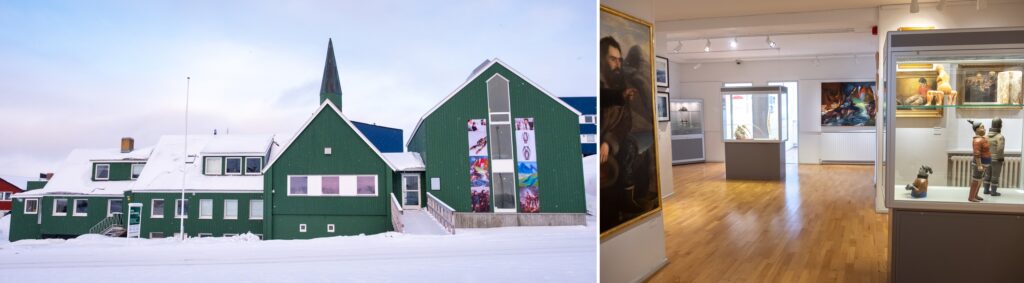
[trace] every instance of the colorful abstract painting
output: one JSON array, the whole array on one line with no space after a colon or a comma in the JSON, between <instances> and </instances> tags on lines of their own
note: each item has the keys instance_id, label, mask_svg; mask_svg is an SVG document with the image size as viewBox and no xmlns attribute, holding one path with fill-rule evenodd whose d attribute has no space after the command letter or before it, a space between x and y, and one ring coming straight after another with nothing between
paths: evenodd
<instances>
[{"instance_id":1,"label":"colorful abstract painting","mask_svg":"<svg viewBox=\"0 0 1024 283\"><path fill-rule=\"evenodd\" d=\"M875 126L875 119L878 109L877 102L877 98L875 94L875 82L835 82L833 83L821 83L821 126Z\"/></svg>"},{"instance_id":2,"label":"colorful abstract painting","mask_svg":"<svg viewBox=\"0 0 1024 283\"><path fill-rule=\"evenodd\" d=\"M527 213L535 213L540 212L540 202L537 181L537 176L536 147L534 125L534 118L515 118L517 158L518 162L517 167L517 185L519 192L520 212Z\"/></svg>"},{"instance_id":3,"label":"colorful abstract painting","mask_svg":"<svg viewBox=\"0 0 1024 283\"><path fill-rule=\"evenodd\" d=\"M473 212L491 212L490 193L490 180L487 135L487 121L484 119L472 119L467 121L469 165L471 198L471 207Z\"/></svg>"}]
</instances>

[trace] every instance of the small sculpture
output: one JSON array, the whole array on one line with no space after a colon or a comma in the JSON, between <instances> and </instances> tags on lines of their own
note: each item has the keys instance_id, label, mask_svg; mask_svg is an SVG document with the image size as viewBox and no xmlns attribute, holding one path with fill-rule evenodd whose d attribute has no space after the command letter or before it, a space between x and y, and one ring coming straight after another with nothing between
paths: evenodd
<instances>
[{"instance_id":1,"label":"small sculpture","mask_svg":"<svg viewBox=\"0 0 1024 283\"><path fill-rule=\"evenodd\" d=\"M971 124L972 128L976 133L972 140L972 153L973 157L971 165L972 169L972 180L970 184L969 202L978 202L984 199L977 195L981 185L982 180L986 177L987 170L991 164L992 156L990 149L990 145L988 141L985 137L985 129L982 123L969 120L967 122Z\"/></svg>"},{"instance_id":2,"label":"small sculpture","mask_svg":"<svg viewBox=\"0 0 1024 283\"><path fill-rule=\"evenodd\" d=\"M943 92L935 90L929 90L931 91L927 91L926 98L926 104L924 105L930 105L939 106L943 105L943 101L945 96Z\"/></svg>"},{"instance_id":3,"label":"small sculpture","mask_svg":"<svg viewBox=\"0 0 1024 283\"><path fill-rule=\"evenodd\" d=\"M992 122L989 133L986 138L989 143L991 151L991 164L988 169L984 183L984 194L989 194L992 196L1000 196L1001 194L997 192L1002 167L1004 160L1005 139L1001 132L1001 126L1002 122L1001 118L997 117L992 120Z\"/></svg>"},{"instance_id":4,"label":"small sculpture","mask_svg":"<svg viewBox=\"0 0 1024 283\"><path fill-rule=\"evenodd\" d=\"M743 140L750 139L749 131L746 127L745 125L741 125L737 126L734 132L735 139L739 140Z\"/></svg>"},{"instance_id":5,"label":"small sculpture","mask_svg":"<svg viewBox=\"0 0 1024 283\"><path fill-rule=\"evenodd\" d=\"M943 93L948 95L952 93L953 91L949 81L950 79L948 72L945 71L943 65L936 65L935 67L938 72L938 76L936 80L937 91L942 91Z\"/></svg>"},{"instance_id":6,"label":"small sculpture","mask_svg":"<svg viewBox=\"0 0 1024 283\"><path fill-rule=\"evenodd\" d=\"M927 196L928 182L928 178L929 174L933 173L932 169L928 166L922 166L919 171L917 177L912 184L908 184L906 187L906 190L910 190L912 198L923 198Z\"/></svg>"}]
</instances>

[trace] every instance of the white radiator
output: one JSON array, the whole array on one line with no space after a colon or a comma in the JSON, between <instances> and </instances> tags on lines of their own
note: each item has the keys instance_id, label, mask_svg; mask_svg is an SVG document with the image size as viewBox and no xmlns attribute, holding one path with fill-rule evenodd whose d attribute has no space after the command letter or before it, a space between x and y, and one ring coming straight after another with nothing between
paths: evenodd
<instances>
[{"instance_id":1,"label":"white radiator","mask_svg":"<svg viewBox=\"0 0 1024 283\"><path fill-rule=\"evenodd\" d=\"M970 185L971 179L971 160L974 158L970 155L950 155L950 163L948 177L948 186L960 186L965 187ZM1001 188L1019 188L1020 183L1021 157L1005 157L1001 172L999 183Z\"/></svg>"},{"instance_id":2,"label":"white radiator","mask_svg":"<svg viewBox=\"0 0 1024 283\"><path fill-rule=\"evenodd\" d=\"M824 163L842 163L846 162L857 163L870 163L875 161L875 132L824 132L821 134L820 153L820 161Z\"/></svg>"}]
</instances>

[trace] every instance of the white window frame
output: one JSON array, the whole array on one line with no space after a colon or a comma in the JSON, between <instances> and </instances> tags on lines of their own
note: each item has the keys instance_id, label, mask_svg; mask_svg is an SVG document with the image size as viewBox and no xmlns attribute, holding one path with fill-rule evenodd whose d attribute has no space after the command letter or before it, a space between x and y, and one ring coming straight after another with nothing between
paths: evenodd
<instances>
[{"instance_id":1,"label":"white window frame","mask_svg":"<svg viewBox=\"0 0 1024 283\"><path fill-rule=\"evenodd\" d=\"M24 204L23 210L23 214L38 214L39 208L39 199L25 199ZM34 202L35 204L34 208L36 208L32 211L28 211L28 202Z\"/></svg>"},{"instance_id":2,"label":"white window frame","mask_svg":"<svg viewBox=\"0 0 1024 283\"><path fill-rule=\"evenodd\" d=\"M72 202L73 203L72 214L73 217L84 217L88 216L88 199L73 199ZM79 213L77 208L78 208L79 201L84 201L85 203L86 212L83 213Z\"/></svg>"},{"instance_id":3,"label":"white window frame","mask_svg":"<svg viewBox=\"0 0 1024 283\"><path fill-rule=\"evenodd\" d=\"M593 144L597 142L596 134L580 134L580 137L581 143L588 144Z\"/></svg>"},{"instance_id":4,"label":"white window frame","mask_svg":"<svg viewBox=\"0 0 1024 283\"><path fill-rule=\"evenodd\" d=\"M109 180L111 172L110 171L110 164L108 163L98 163L94 165L94 176L93 176L95 180ZM99 169L101 166L106 168L107 176L103 178L101 178L97 175L100 171Z\"/></svg>"},{"instance_id":5,"label":"white window frame","mask_svg":"<svg viewBox=\"0 0 1024 283\"><path fill-rule=\"evenodd\" d=\"M122 203L122 209L124 204L122 199L108 199L107 212L106 216L109 217L114 215L115 211L112 211L112 206L111 204L115 201L121 201ZM121 213L120 211L116 211L116 214L117 213Z\"/></svg>"},{"instance_id":6,"label":"white window frame","mask_svg":"<svg viewBox=\"0 0 1024 283\"><path fill-rule=\"evenodd\" d=\"M199 214L198 219L212 219L213 217L214 212L214 207L213 200L211 199L200 199L199 210ZM209 204L208 211L204 211L204 204Z\"/></svg>"},{"instance_id":7,"label":"white window frame","mask_svg":"<svg viewBox=\"0 0 1024 283\"><path fill-rule=\"evenodd\" d=\"M223 213L223 219L228 220L234 220L238 219L238 200L236 199L226 199L224 200ZM228 212L228 204L229 202L233 202L235 207L234 211L234 215L233 217L229 217Z\"/></svg>"},{"instance_id":8,"label":"white window frame","mask_svg":"<svg viewBox=\"0 0 1024 283\"><path fill-rule=\"evenodd\" d=\"M54 199L53 207L52 208L53 216L65 216L67 215L67 211L63 212L58 212L57 209L58 205L57 204L58 202L63 200L65 203L65 210L69 209L68 204L68 199L60 198L56 199Z\"/></svg>"},{"instance_id":9,"label":"white window frame","mask_svg":"<svg viewBox=\"0 0 1024 283\"><path fill-rule=\"evenodd\" d=\"M307 232L307 225L305 224L299 224L299 232L303 233Z\"/></svg>"},{"instance_id":10,"label":"white window frame","mask_svg":"<svg viewBox=\"0 0 1024 283\"><path fill-rule=\"evenodd\" d=\"M286 196L309 197L355 197L359 198L364 197L380 197L381 189L379 182L379 176L374 174L355 174L351 175L286 175ZM342 193L341 180L345 177L351 177L355 178L362 177L370 177L371 175L374 179L375 189L374 194L368 194L362 195L358 194L358 189L356 194L347 195ZM327 195L323 194L322 179L324 177L339 177L339 194L333 194ZM293 194L291 191L291 183L292 177L306 177L307 185L306 194Z\"/></svg>"},{"instance_id":11,"label":"white window frame","mask_svg":"<svg viewBox=\"0 0 1024 283\"><path fill-rule=\"evenodd\" d=\"M187 199L175 199L174 205L174 218L177 219L188 219L187 210L188 206ZM182 208L182 205L179 205L179 201L184 203L184 208ZM179 209L181 209L184 211L179 211ZM184 212L182 213L178 214L180 213L178 212Z\"/></svg>"},{"instance_id":12,"label":"white window frame","mask_svg":"<svg viewBox=\"0 0 1024 283\"><path fill-rule=\"evenodd\" d=\"M164 199L152 199L150 209L151 207L151 214L150 218L164 218L164 214L166 209L166 203ZM155 203L156 201L160 201L162 205L162 210L160 214L156 214L155 211Z\"/></svg>"},{"instance_id":13,"label":"white window frame","mask_svg":"<svg viewBox=\"0 0 1024 283\"><path fill-rule=\"evenodd\" d=\"M135 169L137 166L140 167L144 168L145 164L146 163L132 163L131 166L130 179L134 180L138 179L141 174L143 169L140 169L139 172L139 176L136 176L135 173Z\"/></svg>"},{"instance_id":14,"label":"white window frame","mask_svg":"<svg viewBox=\"0 0 1024 283\"><path fill-rule=\"evenodd\" d=\"M579 122L581 124L596 124L596 115L592 115L586 114L584 115L580 115Z\"/></svg>"},{"instance_id":15,"label":"white window frame","mask_svg":"<svg viewBox=\"0 0 1024 283\"><path fill-rule=\"evenodd\" d=\"M241 157L225 157L224 160L223 164L224 168L224 175L242 175L245 170L243 162L245 160ZM228 169L228 164L227 164L229 160L238 160L239 162L239 172L237 173L231 173L227 171Z\"/></svg>"},{"instance_id":16,"label":"white window frame","mask_svg":"<svg viewBox=\"0 0 1024 283\"><path fill-rule=\"evenodd\" d=\"M327 232L330 233L335 233L335 224L327 224Z\"/></svg>"},{"instance_id":17,"label":"white window frame","mask_svg":"<svg viewBox=\"0 0 1024 283\"><path fill-rule=\"evenodd\" d=\"M151 239L155 239L154 234L158 234L161 236L157 238L166 238L166 237L163 232L150 232L149 234L149 238Z\"/></svg>"},{"instance_id":18,"label":"white window frame","mask_svg":"<svg viewBox=\"0 0 1024 283\"><path fill-rule=\"evenodd\" d=\"M245 157L243 160L243 170L242 170L245 175L260 175L263 168L263 158L261 157ZM257 159L260 164L260 169L254 172L250 172L248 169L248 161L251 159Z\"/></svg>"},{"instance_id":19,"label":"white window frame","mask_svg":"<svg viewBox=\"0 0 1024 283\"><path fill-rule=\"evenodd\" d=\"M249 219L252 220L262 220L263 218L263 200L261 199L251 199L249 202ZM260 211L261 214L257 216L252 213L255 211ZM258 206L255 205L255 202L259 202Z\"/></svg>"},{"instance_id":20,"label":"white window frame","mask_svg":"<svg viewBox=\"0 0 1024 283\"><path fill-rule=\"evenodd\" d=\"M10 192L0 192L0 201L10 201L12 196L12 193Z\"/></svg>"},{"instance_id":21,"label":"white window frame","mask_svg":"<svg viewBox=\"0 0 1024 283\"><path fill-rule=\"evenodd\" d=\"M224 163L223 158L218 156L219 157L205 157L204 160L204 172L203 170L204 175L223 175L224 173ZM211 161L212 160L218 160L217 172L213 173L210 173L210 169L214 167L210 167Z\"/></svg>"}]
</instances>

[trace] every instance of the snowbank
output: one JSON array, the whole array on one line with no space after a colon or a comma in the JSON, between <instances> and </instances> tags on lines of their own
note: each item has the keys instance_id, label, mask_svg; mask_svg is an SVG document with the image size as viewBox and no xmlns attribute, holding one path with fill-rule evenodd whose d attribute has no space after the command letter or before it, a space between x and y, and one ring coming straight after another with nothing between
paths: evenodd
<instances>
[{"instance_id":1,"label":"snowbank","mask_svg":"<svg viewBox=\"0 0 1024 283\"><path fill-rule=\"evenodd\" d=\"M597 199L598 181L598 155L597 154L589 156L583 158L583 167L585 179L585 185L586 199L588 214L592 215L596 215L597 208L596 203Z\"/></svg>"},{"instance_id":2,"label":"snowbank","mask_svg":"<svg viewBox=\"0 0 1024 283\"><path fill-rule=\"evenodd\" d=\"M9 242L9 231L11 215L6 215L8 216L4 216L0 217L0 249L5 244Z\"/></svg>"}]
</instances>

